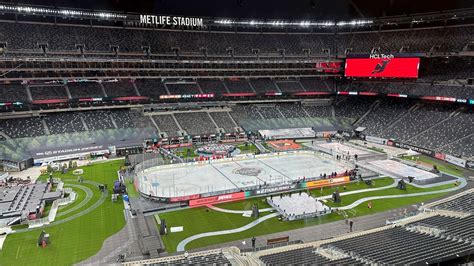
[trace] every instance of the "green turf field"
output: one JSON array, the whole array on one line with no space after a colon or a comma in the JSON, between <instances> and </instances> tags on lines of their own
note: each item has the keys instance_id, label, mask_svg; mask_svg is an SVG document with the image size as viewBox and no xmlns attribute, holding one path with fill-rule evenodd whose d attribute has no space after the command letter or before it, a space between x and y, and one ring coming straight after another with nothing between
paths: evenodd
<instances>
[{"instance_id":1,"label":"green turf field","mask_svg":"<svg viewBox=\"0 0 474 266\"><path fill-rule=\"evenodd\" d=\"M137 198L139 197L139 193L138 192L135 188L134 184L132 182L131 184L131 179L127 178L126 177L125 182L127 189L127 194L128 194L130 198Z\"/></svg>"},{"instance_id":2,"label":"green turf field","mask_svg":"<svg viewBox=\"0 0 474 266\"><path fill-rule=\"evenodd\" d=\"M458 176L463 176L463 172L461 168L443 161L424 155L418 155L416 156L403 156L402 159L413 161L418 161L436 165L438 169L439 170L446 173Z\"/></svg>"},{"instance_id":3,"label":"green turf field","mask_svg":"<svg viewBox=\"0 0 474 266\"><path fill-rule=\"evenodd\" d=\"M184 231L175 233L169 234L162 238L168 252L172 252L176 251L176 245L182 240L186 238L199 233L229 229L241 227L255 219L241 216L243 215L237 214L227 214L209 209L205 207L199 207L201 208L196 208L162 214L159 215L161 221L166 220L168 227L175 226L184 226Z\"/></svg>"},{"instance_id":4,"label":"green turf field","mask_svg":"<svg viewBox=\"0 0 474 266\"><path fill-rule=\"evenodd\" d=\"M175 152L176 155L184 159L189 159L198 157L198 154L196 154L196 150L192 147L185 147L183 148L178 148Z\"/></svg>"},{"instance_id":5,"label":"green turf field","mask_svg":"<svg viewBox=\"0 0 474 266\"><path fill-rule=\"evenodd\" d=\"M245 143L237 145L236 144L236 148L238 148L243 154L248 153L255 153L259 151L257 147L252 143Z\"/></svg>"},{"instance_id":6,"label":"green turf field","mask_svg":"<svg viewBox=\"0 0 474 266\"><path fill-rule=\"evenodd\" d=\"M368 209L366 204L362 204L350 210L339 213L335 212L325 216L310 219L287 222L279 221L278 218L272 218L261 223L250 229L240 233L209 237L198 239L189 243L185 249L190 249L242 239L300 228L343 219L345 214L349 217L354 217L371 214L421 202L442 196L443 192L431 195L418 196L403 198L372 200L373 205L373 209ZM172 233L162 237L168 252L175 252L178 243L188 237L200 233L236 228L240 227L254 220L254 218L244 217L240 214L225 213L209 210L205 207L188 209L178 211L163 213L159 215L161 219L166 219L168 227L175 226L184 226L184 232ZM395 188L387 188L382 190L365 192L357 194L342 196L342 203L337 206L343 206L348 205L358 199L366 197L384 195L397 195L439 190L455 186L452 184L425 189L421 189L408 185L407 191L402 191ZM237 202L218 204L217 207L236 210L247 210L251 209L252 204L257 203L261 209L268 207L263 198L253 198L248 200ZM346 191L351 191L369 188L364 182L356 182L346 185ZM389 178L383 178L375 181L375 184L371 187L382 187L392 184L393 180ZM321 195L321 190L316 190L312 191L313 196L329 195L337 188L325 188ZM332 207L337 205L333 203L329 203ZM263 216L269 213L262 213ZM188 218L193 216L193 220ZM339 190L343 192L340 186Z\"/></svg>"},{"instance_id":7,"label":"green turf field","mask_svg":"<svg viewBox=\"0 0 474 266\"><path fill-rule=\"evenodd\" d=\"M112 203L109 194L105 199L105 201L95 209L88 213L75 219L60 224L47 227L43 230L50 234L51 244L44 249L35 245L41 229L21 233L17 233L8 235L4 244L3 249L0 253L0 265L70 265L79 262L92 256L99 251L104 240L120 230L125 224L123 213L123 203L119 201ZM100 163L89 166L81 167L84 171L84 180L91 180L100 183L107 183L110 191L112 187L113 182L117 177L116 172L124 162L122 161L111 161L113 162ZM86 209L99 200L101 195L96 186L84 183L80 184L88 187L93 191L93 196L90 202L76 211L72 212L65 217L59 217L62 219ZM54 175L63 179L66 187L68 183L78 184L75 177L71 173ZM82 193L75 188L76 192Z\"/></svg>"}]
</instances>

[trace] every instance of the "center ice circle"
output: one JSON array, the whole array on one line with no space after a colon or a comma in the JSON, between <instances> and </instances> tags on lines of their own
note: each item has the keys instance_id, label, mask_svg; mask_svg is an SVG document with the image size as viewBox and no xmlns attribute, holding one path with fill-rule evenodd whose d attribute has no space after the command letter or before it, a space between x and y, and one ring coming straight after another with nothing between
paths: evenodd
<instances>
[{"instance_id":1,"label":"center ice circle","mask_svg":"<svg viewBox=\"0 0 474 266\"><path fill-rule=\"evenodd\" d=\"M238 168L233 170L232 172L235 174L237 174L249 176L258 176L262 171L261 169L252 167L241 167L243 168Z\"/></svg>"}]
</instances>

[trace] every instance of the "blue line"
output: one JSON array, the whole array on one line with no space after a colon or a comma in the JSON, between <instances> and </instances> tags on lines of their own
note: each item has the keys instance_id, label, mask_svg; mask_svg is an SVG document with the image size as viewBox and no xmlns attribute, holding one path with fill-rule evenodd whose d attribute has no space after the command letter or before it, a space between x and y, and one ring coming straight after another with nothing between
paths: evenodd
<instances>
[{"instance_id":1,"label":"blue line","mask_svg":"<svg viewBox=\"0 0 474 266\"><path fill-rule=\"evenodd\" d=\"M211 163L209 164L222 175L227 179L237 188L239 188L233 181L222 172Z\"/></svg>"},{"instance_id":2,"label":"blue line","mask_svg":"<svg viewBox=\"0 0 474 266\"><path fill-rule=\"evenodd\" d=\"M268 167L279 173L287 178L292 181L294 180L292 179L288 176L284 174L278 170L269 165L261 160L257 158L254 158L258 161L262 163Z\"/></svg>"}]
</instances>

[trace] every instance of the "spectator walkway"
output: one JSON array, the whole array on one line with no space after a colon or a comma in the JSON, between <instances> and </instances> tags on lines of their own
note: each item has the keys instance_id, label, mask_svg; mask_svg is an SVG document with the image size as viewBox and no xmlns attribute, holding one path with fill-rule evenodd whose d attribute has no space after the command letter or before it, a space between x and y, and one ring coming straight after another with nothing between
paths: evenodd
<instances>
[{"instance_id":1,"label":"spectator walkway","mask_svg":"<svg viewBox=\"0 0 474 266\"><path fill-rule=\"evenodd\" d=\"M271 214L270 214L253 221L250 223L244 226L237 228L229 230L210 232L203 233L192 236L185 239L180 242L177 247L177 252L180 252L185 251L185 246L190 242L194 240L206 237L213 236L228 234L238 233L249 229L255 226L264 221L280 215L280 214L276 212Z\"/></svg>"},{"instance_id":2,"label":"spectator walkway","mask_svg":"<svg viewBox=\"0 0 474 266\"><path fill-rule=\"evenodd\" d=\"M216 211L227 213L240 214L242 214L250 212L252 211L248 210L232 210L220 208L212 205L205 206ZM269 212L275 209L271 208L266 208L264 209L259 209L259 212Z\"/></svg>"}]
</instances>

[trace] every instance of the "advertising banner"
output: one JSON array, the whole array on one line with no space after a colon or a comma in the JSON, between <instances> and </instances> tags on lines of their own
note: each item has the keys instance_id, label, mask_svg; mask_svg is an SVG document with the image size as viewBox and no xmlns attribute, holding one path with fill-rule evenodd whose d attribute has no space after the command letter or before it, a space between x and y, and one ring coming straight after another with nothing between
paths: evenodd
<instances>
[{"instance_id":1,"label":"advertising banner","mask_svg":"<svg viewBox=\"0 0 474 266\"><path fill-rule=\"evenodd\" d=\"M325 179L323 180L319 180L306 182L307 189L308 188L314 188L319 187L326 186L330 185L330 183L329 179Z\"/></svg>"},{"instance_id":2,"label":"advertising banner","mask_svg":"<svg viewBox=\"0 0 474 266\"><path fill-rule=\"evenodd\" d=\"M109 152L107 145L98 144L93 145L87 145L69 146L61 147L39 150L34 150L30 151L30 156L34 159L34 163L39 163L56 161L73 159L93 153L97 153L104 154Z\"/></svg>"},{"instance_id":3,"label":"advertising banner","mask_svg":"<svg viewBox=\"0 0 474 266\"><path fill-rule=\"evenodd\" d=\"M458 158L447 154L445 156L445 161L458 166L462 167L466 167L466 165L467 161L463 159Z\"/></svg>"},{"instance_id":4,"label":"advertising banner","mask_svg":"<svg viewBox=\"0 0 474 266\"><path fill-rule=\"evenodd\" d=\"M415 151L418 152L434 157L434 152L428 149L423 148L408 144L401 143L397 142L394 142L394 146L397 147L406 149L410 149Z\"/></svg>"},{"instance_id":5,"label":"advertising banner","mask_svg":"<svg viewBox=\"0 0 474 266\"><path fill-rule=\"evenodd\" d=\"M366 136L365 140L369 142L383 145L386 145L388 140L383 138L376 137L370 136Z\"/></svg>"},{"instance_id":6,"label":"advertising banner","mask_svg":"<svg viewBox=\"0 0 474 266\"><path fill-rule=\"evenodd\" d=\"M339 177L328 179L318 180L306 182L306 187L311 189L313 188L317 188L321 187L328 186L345 183L350 182L350 180L349 176L342 176L344 177Z\"/></svg>"},{"instance_id":7,"label":"advertising banner","mask_svg":"<svg viewBox=\"0 0 474 266\"><path fill-rule=\"evenodd\" d=\"M418 74L420 59L418 58L395 58L387 56L389 57L377 58L368 58L346 59L345 72L345 77L375 77L398 78L417 78Z\"/></svg>"},{"instance_id":8,"label":"advertising banner","mask_svg":"<svg viewBox=\"0 0 474 266\"><path fill-rule=\"evenodd\" d=\"M267 187L259 189L253 191L249 191L247 192L247 196L251 196L264 194L276 192L285 191L297 188L298 187L296 186L300 184L286 184L288 185L277 186L271 187Z\"/></svg>"},{"instance_id":9,"label":"advertising banner","mask_svg":"<svg viewBox=\"0 0 474 266\"><path fill-rule=\"evenodd\" d=\"M331 184L335 184L348 182L350 181L350 177L348 176L344 176L342 177L338 177L330 179L331 180Z\"/></svg>"},{"instance_id":10,"label":"advertising banner","mask_svg":"<svg viewBox=\"0 0 474 266\"><path fill-rule=\"evenodd\" d=\"M457 100L457 99L452 97L436 96L424 96L419 98L422 98L420 99L428 100L439 101L456 102Z\"/></svg>"},{"instance_id":11,"label":"advertising banner","mask_svg":"<svg viewBox=\"0 0 474 266\"><path fill-rule=\"evenodd\" d=\"M436 152L434 157L437 159L441 160L445 160L445 154Z\"/></svg>"},{"instance_id":12,"label":"advertising banner","mask_svg":"<svg viewBox=\"0 0 474 266\"><path fill-rule=\"evenodd\" d=\"M195 195L190 195L177 197L173 197L169 199L169 202L177 202L186 201L194 199L198 199L200 198L200 194L193 194Z\"/></svg>"},{"instance_id":13,"label":"advertising banner","mask_svg":"<svg viewBox=\"0 0 474 266\"><path fill-rule=\"evenodd\" d=\"M192 207L197 207L204 206L210 204L214 204L219 203L228 202L245 199L245 192L237 192L235 193L225 194L221 195L208 197L197 199L191 199L189 202L189 206Z\"/></svg>"},{"instance_id":14,"label":"advertising banner","mask_svg":"<svg viewBox=\"0 0 474 266\"><path fill-rule=\"evenodd\" d=\"M339 73L340 69L341 71L341 66L342 64L343 63L334 61L335 62L317 62L315 65L315 67L325 73Z\"/></svg>"},{"instance_id":15,"label":"advertising banner","mask_svg":"<svg viewBox=\"0 0 474 266\"><path fill-rule=\"evenodd\" d=\"M196 98L200 99L201 98L213 98L215 95L212 93L208 94L195 94L177 95L160 95L159 98L162 99L183 99Z\"/></svg>"}]
</instances>

